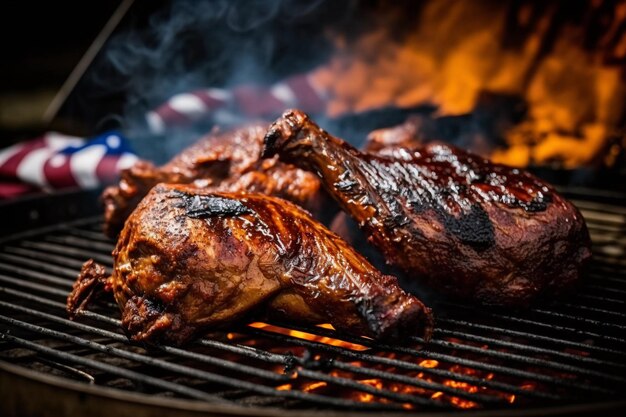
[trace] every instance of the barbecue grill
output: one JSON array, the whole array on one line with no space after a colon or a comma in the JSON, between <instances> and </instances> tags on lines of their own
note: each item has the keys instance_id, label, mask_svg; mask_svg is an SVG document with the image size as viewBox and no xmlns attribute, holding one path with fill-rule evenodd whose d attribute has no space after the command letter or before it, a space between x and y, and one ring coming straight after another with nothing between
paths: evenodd
<instances>
[{"instance_id":1,"label":"barbecue grill","mask_svg":"<svg viewBox=\"0 0 626 417\"><path fill-rule=\"evenodd\" d=\"M82 191L26 199L0 206L0 214L5 219L0 244L0 414L5 416L80 415L102 416L201 415L300 415L312 413L330 415L361 415L372 411L410 415L446 415L466 408L482 415L544 415L621 414L626 408L626 340L624 336L626 309L626 210L623 196L563 190L582 211L592 235L594 256L581 287L572 295L555 302L542 303L527 311L509 311L474 307L443 300L434 304L437 320L433 339L428 343L415 337L406 345L385 344L335 333L329 326L302 327L281 323L250 322L209 334L182 349L169 346L149 347L132 344L120 330L119 311L109 298L102 298L74 321L68 321L64 302L82 263L90 257L110 267L113 242L101 235L102 219L95 193Z\"/></svg>"},{"instance_id":2,"label":"barbecue grill","mask_svg":"<svg viewBox=\"0 0 626 417\"><path fill-rule=\"evenodd\" d=\"M250 321L208 334L183 348L132 344L121 331L119 310L110 297L102 297L73 321L68 319L64 302L84 261L91 258L111 268L113 243L103 235L99 190L64 192L1 204L0 257L0 416L280 416L322 415L326 416L473 416L624 415L626 406L626 194L570 188L560 190L581 209L591 233L594 256L578 290L556 301L545 300L529 310L517 311L472 306L444 299L427 300L437 318L431 342L412 337L406 344L388 344L337 333L329 326L302 327L287 323ZM199 35L185 25L169 24L150 18L157 7L170 2L124 0L64 85L45 115L52 125L90 132L118 126L113 114L123 114L142 157L159 163L214 124L204 119L183 129L174 124L171 133L160 137L146 127L146 115L174 94L201 87L224 86L241 65L231 51L274 65L260 81L273 83L326 64L329 45L321 35L320 21L338 33L357 38L370 18L382 14L384 26L396 28L393 38L411 32L428 2L326 2L329 6L310 10L292 22L277 13L246 31L233 14L202 25ZM557 184L585 183L623 190L623 106L623 89L610 84L613 68L625 62L619 36L625 26L610 2L508 2L473 2L474 23L496 22L490 11L503 10L507 30L479 38L478 61L453 61L458 72L436 71L449 77L441 86L479 69L476 81L494 73L483 68L529 68L521 86L500 91L480 90L473 109L438 116L429 100L374 107L327 120L339 136L357 143L373 129L402 123L408 115L421 115L425 135L465 146L470 138L491 149L503 145L506 131L526 119L527 95L509 95L509 91L527 90L541 72L543 59L560 58L586 63L576 55L557 55L554 50L562 28L585 26L575 44L583 43L589 68L601 60L609 72L567 71L574 76L563 88L561 72L549 73L560 91L584 91L581 101L557 94L547 104L606 104L596 120L587 118L589 110L583 108L572 132L555 125L553 133L562 134L584 148L580 128L593 121L606 128L605 149L588 167L562 165L558 160L534 167L544 179ZM156 75L149 65L110 74L108 54L128 48L135 56L143 40L114 36L126 27L145 23L197 48L181 60L157 53L179 50L146 37L150 57L155 58ZM441 9L447 35L431 49L438 54L459 51L444 41L467 36L449 9ZM182 65L194 71L209 58L223 67L198 73L212 75L199 86L174 71L172 80L159 78ZM480 40L490 40L502 35L503 51L519 58L501 62ZM234 42L211 42L202 57L201 41L214 35ZM522 60L528 38L538 48L527 63ZM224 119L235 124L250 116L242 111ZM253 9L248 2L230 2L234 11ZM347 17L355 6L365 13L352 22ZM137 86L139 91L119 92L120 85ZM320 54L302 54L303 46ZM137 106L121 111L126 101ZM574 88L592 81L588 90ZM420 86L409 76L408 87ZM280 55L263 55L272 48ZM359 95L370 92L355 88Z\"/></svg>"}]
</instances>

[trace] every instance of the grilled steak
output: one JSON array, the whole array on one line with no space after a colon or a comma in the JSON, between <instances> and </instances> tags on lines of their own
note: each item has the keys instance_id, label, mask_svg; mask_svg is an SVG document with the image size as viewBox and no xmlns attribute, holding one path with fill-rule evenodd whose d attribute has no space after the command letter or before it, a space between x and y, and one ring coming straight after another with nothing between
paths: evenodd
<instances>
[{"instance_id":1,"label":"grilled steak","mask_svg":"<svg viewBox=\"0 0 626 417\"><path fill-rule=\"evenodd\" d=\"M383 275L345 242L297 206L284 200L259 194L233 193L214 193L183 185L159 184L145 197L127 221L114 251L114 274L108 279L104 270L91 261L86 263L68 299L68 310L72 313L84 306L98 283L103 283L112 290L122 311L122 323L129 336L137 341L183 343L200 331L231 323L256 308L283 316L288 320L315 323L330 323L340 331L377 338L400 338L410 335L429 336L432 326L431 312L418 299L399 288L396 277Z\"/></svg>"},{"instance_id":2,"label":"grilled steak","mask_svg":"<svg viewBox=\"0 0 626 417\"><path fill-rule=\"evenodd\" d=\"M225 132L212 132L185 150L161 167L155 167L151 162L139 161L129 169L122 171L119 185L106 188L102 196L105 208L105 233L111 237L115 237L123 226L126 219L149 190L158 183L171 183L188 184L217 191L246 191L278 196L294 202L315 213L320 211L323 199L319 192L321 187L317 178L313 175L277 160L261 160L260 155L267 126L256 124Z\"/></svg>"},{"instance_id":3,"label":"grilled steak","mask_svg":"<svg viewBox=\"0 0 626 417\"><path fill-rule=\"evenodd\" d=\"M589 235L582 217L576 208L548 185L527 172L496 164L448 145L430 144L416 148L403 147L402 135L393 141L400 146L377 148L378 155L363 153L324 131L300 111L288 111L272 125L266 137L264 154L269 157L278 154L281 160L316 173L330 194L350 216L355 219L371 241L384 255L387 261L404 269L412 276L445 293L468 300L475 300L483 303L510 306L525 305L541 294L561 292L579 280L581 268L591 254Z\"/></svg>"}]
</instances>

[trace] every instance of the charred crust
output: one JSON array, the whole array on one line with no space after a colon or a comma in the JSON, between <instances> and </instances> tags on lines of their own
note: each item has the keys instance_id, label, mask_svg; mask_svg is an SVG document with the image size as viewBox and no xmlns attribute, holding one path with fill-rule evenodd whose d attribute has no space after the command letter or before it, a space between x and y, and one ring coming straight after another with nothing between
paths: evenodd
<instances>
[{"instance_id":1,"label":"charred crust","mask_svg":"<svg viewBox=\"0 0 626 417\"><path fill-rule=\"evenodd\" d=\"M356 300L356 308L367 324L370 334L377 340L388 339L398 341L406 340L408 336L416 336L422 338L425 342L429 341L433 330L434 322L431 310L425 306L416 298L401 291L399 293L387 294L386 296ZM384 283L397 285L397 278L390 276L383 276L380 280Z\"/></svg>"},{"instance_id":2,"label":"charred crust","mask_svg":"<svg viewBox=\"0 0 626 417\"><path fill-rule=\"evenodd\" d=\"M150 335L155 333L159 330L163 330L163 328L155 328L154 326L157 320L163 313L163 306L146 298L135 295L128 299L124 307L122 315L122 325L129 337L134 340L144 340Z\"/></svg>"},{"instance_id":3,"label":"charred crust","mask_svg":"<svg viewBox=\"0 0 626 417\"><path fill-rule=\"evenodd\" d=\"M66 308L70 319L73 319L90 304L94 296L103 291L109 291L108 281L109 277L105 269L102 265L98 264L92 259L84 263L79 274L67 299Z\"/></svg>"},{"instance_id":4,"label":"charred crust","mask_svg":"<svg viewBox=\"0 0 626 417\"><path fill-rule=\"evenodd\" d=\"M184 208L186 216L193 218L200 219L215 217L233 217L252 213L252 210L245 206L241 201L219 196L195 194L191 194L178 190L171 191L175 197L180 199L181 203L174 206Z\"/></svg>"},{"instance_id":5,"label":"charred crust","mask_svg":"<svg viewBox=\"0 0 626 417\"><path fill-rule=\"evenodd\" d=\"M181 345L191 339L196 332L196 328L190 325L178 314L171 312L161 303L154 299L135 295L127 301L122 314L122 325L129 338L134 341L153 345L163 343Z\"/></svg>"},{"instance_id":6,"label":"charred crust","mask_svg":"<svg viewBox=\"0 0 626 417\"><path fill-rule=\"evenodd\" d=\"M265 159L270 158L275 155L278 151L277 143L282 138L282 133L278 127L273 125L268 131L264 138L264 145L262 150L261 157Z\"/></svg>"},{"instance_id":7,"label":"charred crust","mask_svg":"<svg viewBox=\"0 0 626 417\"><path fill-rule=\"evenodd\" d=\"M270 127L264 139L264 144L261 156L263 158L268 158L280 153L284 149L286 144L296 139L301 131L309 120L307 115L297 110L286 110L280 118L275 121Z\"/></svg>"},{"instance_id":8,"label":"charred crust","mask_svg":"<svg viewBox=\"0 0 626 417\"><path fill-rule=\"evenodd\" d=\"M461 213L459 217L450 214L442 210L438 211L442 218L445 228L462 242L471 246L477 249L485 249L495 244L494 227L490 218L483 208L479 205L472 205L471 209L467 212Z\"/></svg>"}]
</instances>

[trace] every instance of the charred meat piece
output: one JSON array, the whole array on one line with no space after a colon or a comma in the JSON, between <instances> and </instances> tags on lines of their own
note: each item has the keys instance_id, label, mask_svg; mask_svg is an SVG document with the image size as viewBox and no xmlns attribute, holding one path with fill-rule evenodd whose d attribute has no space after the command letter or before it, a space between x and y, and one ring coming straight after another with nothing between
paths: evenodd
<instances>
[{"instance_id":1,"label":"charred meat piece","mask_svg":"<svg viewBox=\"0 0 626 417\"><path fill-rule=\"evenodd\" d=\"M590 255L590 240L584 221L577 209L545 183L526 172L496 164L447 145L430 144L417 149L394 147L384 152L384 156L363 153L325 132L300 111L288 111L272 125L266 137L265 156L278 154L282 160L316 173L332 196L350 216L354 218L374 245L383 253L387 261L404 269L412 276L447 294L484 303L509 306L525 305L542 293L556 293L574 284L580 278L581 268Z\"/></svg>"},{"instance_id":2,"label":"charred meat piece","mask_svg":"<svg viewBox=\"0 0 626 417\"><path fill-rule=\"evenodd\" d=\"M151 188L160 182L169 183L190 184L197 187L231 192L244 191L257 192L281 197L294 202L315 213L319 211L323 199L319 196L320 187L319 180L313 175L276 160L261 160L260 155L267 126L258 124L224 132L212 132L185 150L161 167L156 167L149 162L139 161L129 169L122 171L119 185L106 188L102 196L105 208L105 234L114 238L123 226L126 219Z\"/></svg>"},{"instance_id":3,"label":"charred meat piece","mask_svg":"<svg viewBox=\"0 0 626 417\"><path fill-rule=\"evenodd\" d=\"M432 328L432 318L429 310L417 298L404 292L398 285L395 277L383 275L339 237L331 232L296 205L281 199L258 194L234 193L214 193L183 185L159 184L145 197L127 221L114 251L114 270L110 278L92 262L86 263L68 301L68 310L72 313L86 304L95 285L104 284L112 290L122 311L122 323L128 335L136 341L183 343L199 332L234 322L255 308L295 321L311 323L330 323L339 331L376 338L396 338L417 335L428 338Z\"/></svg>"}]
</instances>

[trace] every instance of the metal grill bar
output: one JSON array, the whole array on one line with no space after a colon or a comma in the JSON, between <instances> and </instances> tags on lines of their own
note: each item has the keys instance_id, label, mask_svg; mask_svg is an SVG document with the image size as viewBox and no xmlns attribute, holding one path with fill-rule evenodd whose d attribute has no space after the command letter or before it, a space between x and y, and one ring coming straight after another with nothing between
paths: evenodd
<instances>
[{"instance_id":1,"label":"metal grill bar","mask_svg":"<svg viewBox=\"0 0 626 417\"><path fill-rule=\"evenodd\" d=\"M588 289L601 291L623 296L624 295L626 295L626 290L622 290L617 288L604 287L595 285L590 285L588 284L583 287L584 289Z\"/></svg>"},{"instance_id":2,"label":"metal grill bar","mask_svg":"<svg viewBox=\"0 0 626 417\"><path fill-rule=\"evenodd\" d=\"M67 235L63 236L50 235L45 237L46 241L55 243L59 243L65 246L85 247L94 250L102 251L108 254L112 251L112 245L109 243L103 243L82 238Z\"/></svg>"},{"instance_id":3,"label":"metal grill bar","mask_svg":"<svg viewBox=\"0 0 626 417\"><path fill-rule=\"evenodd\" d=\"M91 341L65 333L30 324L25 322L0 315L0 321L35 332L42 335L56 338L98 351L149 365L160 367L167 370L196 378L234 387L241 387L254 392L267 395L280 395L289 398L342 407L362 407L363 403L304 393L297 391L278 391L265 386L223 376L171 363L144 355L138 354ZM27 342L30 348L37 346L42 349L32 349L39 352L45 349L47 353L60 359L64 359L57 351ZM14 341L18 338L3 333L1 337ZM113 335L118 336L109 332L103 332L103 336L109 337ZM76 355L66 354L73 359ZM26 344L22 338L19 343ZM370 403L365 403L366 408ZM208 396L210 400L214 396Z\"/></svg>"},{"instance_id":4,"label":"metal grill bar","mask_svg":"<svg viewBox=\"0 0 626 417\"><path fill-rule=\"evenodd\" d=\"M617 299L609 297L600 296L589 294L578 294L577 293L576 298L581 299L588 299L593 300L597 302L619 304L626 305L626 300L622 299Z\"/></svg>"},{"instance_id":5,"label":"metal grill bar","mask_svg":"<svg viewBox=\"0 0 626 417\"><path fill-rule=\"evenodd\" d=\"M104 242L112 245L114 244L111 239L103 235L102 231L96 232L78 228L74 227L67 227L62 229L65 232L75 236L87 239L91 241L95 241Z\"/></svg>"},{"instance_id":6,"label":"metal grill bar","mask_svg":"<svg viewBox=\"0 0 626 417\"><path fill-rule=\"evenodd\" d=\"M30 267L36 267L42 270L50 273L57 274L70 278L75 278L77 274L76 269L56 265L41 261L40 260L24 258L13 254L0 253L0 259L16 263ZM17 271L14 266L10 265L0 264L0 268L11 271Z\"/></svg>"},{"instance_id":7,"label":"metal grill bar","mask_svg":"<svg viewBox=\"0 0 626 417\"><path fill-rule=\"evenodd\" d=\"M559 398L554 396L540 392L519 390L519 387L504 384L500 385L494 381L485 380L473 377L465 378L465 376L460 374L435 368L427 368L411 362L365 354L361 352L357 353L349 351L333 346L327 345L312 341L298 339L290 342L304 346L343 355L357 359L361 359L368 362L387 365L399 368L427 373L438 376L444 376L453 379L485 386L498 389L499 388L509 392L516 392L520 394L544 398ZM288 336L280 335L274 333L256 329L251 330L251 332L260 336L269 337L281 342L286 342L289 338Z\"/></svg>"},{"instance_id":8,"label":"metal grill bar","mask_svg":"<svg viewBox=\"0 0 626 417\"><path fill-rule=\"evenodd\" d=\"M490 363L486 363L457 356L435 352L426 349L417 351L413 349L383 344L378 344L377 348L387 351L408 354L415 357L428 358L451 363L455 363L476 369L498 373L502 375L519 377L559 386L565 386L583 391L594 391L602 393L609 393L612 391L606 389L577 382L567 381L546 375L516 369ZM285 336L266 331L262 329L255 329L251 332L268 337L270 337L282 342L287 342ZM328 350L328 346L321 343L298 339L294 343L322 350ZM354 338L349 338L343 335L342 340L358 343L363 342ZM289 327L298 329L297 326L292 325ZM423 342L416 339L416 342ZM486 352L481 350L481 353Z\"/></svg>"},{"instance_id":9,"label":"metal grill bar","mask_svg":"<svg viewBox=\"0 0 626 417\"><path fill-rule=\"evenodd\" d=\"M20 242L23 247L38 249L58 254L69 255L79 259L87 259L91 258L110 267L112 264L112 259L109 253L108 255L92 251L77 249L69 246L65 246L53 243L26 241Z\"/></svg>"},{"instance_id":10,"label":"metal grill bar","mask_svg":"<svg viewBox=\"0 0 626 417\"><path fill-rule=\"evenodd\" d=\"M401 375L366 367L353 365L342 361L333 361L332 366L336 368L356 374L360 374L385 380L400 382L406 385L423 388L433 392L440 391L455 396L487 404L499 404L507 402L504 399L481 394L471 393L467 393L447 386L418 379L409 376Z\"/></svg>"},{"instance_id":11,"label":"metal grill bar","mask_svg":"<svg viewBox=\"0 0 626 417\"><path fill-rule=\"evenodd\" d=\"M198 354L180 349L166 346L160 347L164 352L204 362L238 371L245 371L252 375L285 382L293 378L286 375L281 375L269 372L260 373L258 369L235 363L219 360L209 356ZM120 342L128 341L123 335L69 321L59 317L6 303L0 301L0 305L52 321L58 322L82 330ZM441 384L431 383L417 379L401 378L396 375L386 372L378 375L384 375L389 379L434 391L440 391L474 400L480 400L486 403L502 402L496 398L467 393L453 389ZM286 364L294 358L288 355L271 354L246 347L240 347L236 350L231 346L223 343L202 339L198 342L205 346L210 346L244 354L250 358L260 359L274 363ZM5 288L5 292L54 307L64 309L63 304ZM121 325L120 321L85 310L81 315L119 326ZM341 385L357 389L363 388L369 393L381 395L380 391L372 392L371 388L361 384L355 385L350 382L337 379ZM303 369L298 372L304 376L316 378L322 380L326 376ZM340 364L341 369L359 372L363 369L334 361L334 365ZM421 405L440 405L431 401L423 401L419 399ZM336 379L330 379L325 382L332 382Z\"/></svg>"},{"instance_id":12,"label":"metal grill bar","mask_svg":"<svg viewBox=\"0 0 626 417\"><path fill-rule=\"evenodd\" d=\"M454 304L443 301L441 303L451 308L456 309L469 311L473 314L485 316L494 319L546 329L552 333L557 332L569 333L576 336L583 335L590 338L599 339L613 343L626 344L626 340L620 338L594 332L587 330L570 327L552 323L547 323L523 317L517 317L502 313L497 313L485 310L480 312L472 307Z\"/></svg>"},{"instance_id":13,"label":"metal grill bar","mask_svg":"<svg viewBox=\"0 0 626 417\"><path fill-rule=\"evenodd\" d=\"M507 359L514 359L526 363L547 367L551 367L566 372L584 373L585 372L593 372L583 368L570 367L565 364L526 357L490 350L486 350L463 344L442 340L436 339L429 342L429 345L438 345L446 347L452 347L455 349L474 351L488 356L490 355ZM364 344L390 350L395 347L379 344L373 345L369 342L363 340L345 335L341 338L351 342ZM493 344L502 344L503 342L489 338L482 338L479 336L471 336L476 338L480 338L481 342ZM329 337L333 337L333 333L321 329L316 332ZM415 354L427 354L427 350L409 350ZM423 340L419 338L410 338L420 344L425 344ZM295 325L289 325L289 327L305 331L307 330ZM600 361L600 363L609 366L613 366L613 362L604 362ZM435 333L444 333L446 330L436 328ZM625 368L626 366L621 364L614 364L621 368ZM607 375L603 373L597 373L602 378ZM620 376L615 379L622 380ZM407 348L400 348L404 350Z\"/></svg>"},{"instance_id":14,"label":"metal grill bar","mask_svg":"<svg viewBox=\"0 0 626 417\"><path fill-rule=\"evenodd\" d=\"M290 379L288 375L282 375L272 372L242 364L238 364L204 355L200 355L180 349L165 346L159 348L165 352L175 354L182 357L192 359L228 369L237 372L247 373L253 376L275 381L282 382ZM24 313L53 322L60 323L69 328L78 329L99 336L105 337L120 343L127 343L128 339L122 334L112 332L65 319L35 310L7 303L0 301L0 305L10 309ZM155 360L145 361L145 356L140 355L126 358L141 361L149 365L156 365L169 370L170 363ZM194 368L184 369L179 367L178 372L188 372ZM196 375L187 373L188 376L198 376ZM37 330L43 332L42 328ZM113 350L108 353L114 352Z\"/></svg>"},{"instance_id":15,"label":"metal grill bar","mask_svg":"<svg viewBox=\"0 0 626 417\"><path fill-rule=\"evenodd\" d=\"M622 285L626 286L626 282L625 278L621 277L614 277L609 275L609 272L604 272L605 275L601 275L600 272L588 272L587 276L596 281L602 282L606 284L615 285L617 286Z\"/></svg>"},{"instance_id":16,"label":"metal grill bar","mask_svg":"<svg viewBox=\"0 0 626 417\"><path fill-rule=\"evenodd\" d=\"M552 337L544 336L526 332L505 328L482 324L468 322L466 321L447 318L438 318L438 323L448 323L454 325L484 330L532 340L536 340L553 344L557 344L569 347L583 350L587 350L626 357L626 352L606 348L588 344ZM552 353L560 351L551 350ZM531 345L524 345L529 347ZM500 342L498 339L496 342Z\"/></svg>"},{"instance_id":17,"label":"metal grill bar","mask_svg":"<svg viewBox=\"0 0 626 417\"><path fill-rule=\"evenodd\" d=\"M605 361L557 351L551 349L539 348L534 346L518 343L499 340L495 340L492 338L474 335L463 332L441 329L437 329L437 333L444 335L487 344L505 347L517 350L538 354L547 354L565 359L587 364L606 367L616 367L626 369L626 364L610 361ZM605 373L597 373L597 376L604 377ZM546 364L545 366L550 366Z\"/></svg>"},{"instance_id":18,"label":"metal grill bar","mask_svg":"<svg viewBox=\"0 0 626 417\"><path fill-rule=\"evenodd\" d=\"M225 402L221 398L178 384L169 382L160 378L156 378L105 363L69 353L63 352L20 338L4 333L0 333L0 339L6 340L34 351L67 362L84 366L126 378L143 384L150 385L188 397L206 401Z\"/></svg>"},{"instance_id":19,"label":"metal grill bar","mask_svg":"<svg viewBox=\"0 0 626 417\"><path fill-rule=\"evenodd\" d=\"M68 292L66 291L48 287L38 284L29 282L25 282L22 280L5 276L0 274L0 282L7 283L31 289L45 293L48 293L63 297L67 297Z\"/></svg>"},{"instance_id":20,"label":"metal grill bar","mask_svg":"<svg viewBox=\"0 0 626 417\"><path fill-rule=\"evenodd\" d=\"M3 249L7 252L22 255L31 258L35 257L35 258L44 260L69 267L74 269L76 274L77 274L84 262L84 261L73 258L69 258L66 256L49 254L51 253L44 251L32 250L20 247L7 246Z\"/></svg>"},{"instance_id":21,"label":"metal grill bar","mask_svg":"<svg viewBox=\"0 0 626 417\"><path fill-rule=\"evenodd\" d=\"M15 268L12 272L17 272L18 274L32 278L34 278L47 283L71 288L71 282L66 279L54 277L54 276L26 269L19 268ZM0 263L0 270L7 270L11 271L11 268L8 268Z\"/></svg>"},{"instance_id":22,"label":"metal grill bar","mask_svg":"<svg viewBox=\"0 0 626 417\"><path fill-rule=\"evenodd\" d=\"M614 316L622 319L626 318L626 313L619 312L605 309L601 308L593 307L582 305L576 305L568 303L561 303L560 305L568 308L580 310L586 310L586 311L604 315Z\"/></svg>"}]
</instances>

